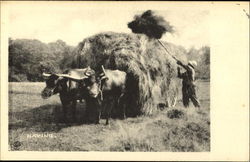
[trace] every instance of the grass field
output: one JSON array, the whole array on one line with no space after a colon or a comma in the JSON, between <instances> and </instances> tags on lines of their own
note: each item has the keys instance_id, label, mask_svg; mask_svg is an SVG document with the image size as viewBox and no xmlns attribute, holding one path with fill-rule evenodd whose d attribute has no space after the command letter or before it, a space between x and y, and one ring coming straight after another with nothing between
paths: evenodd
<instances>
[{"instance_id":1,"label":"grass field","mask_svg":"<svg viewBox=\"0 0 250 162\"><path fill-rule=\"evenodd\" d=\"M57 95L45 100L41 98L40 94L45 85L44 83L9 83L9 150L45 151L139 151L143 152L145 151L184 152L191 151L199 152L210 151L210 95L209 91L210 83L206 81L197 81L197 93L201 103L201 109L194 108L192 104L188 109L183 108L181 101L178 102L175 108L167 108L158 112L151 116L142 116L135 118L127 118L126 120L112 119L110 125L106 127L104 118L101 120L101 124L97 125L91 124L82 124L85 106L84 103L78 103L77 108L77 121L71 122L67 124L61 122L62 116L61 104ZM69 110L69 117L71 115ZM181 98L181 92L179 98Z\"/></svg>"}]
</instances>

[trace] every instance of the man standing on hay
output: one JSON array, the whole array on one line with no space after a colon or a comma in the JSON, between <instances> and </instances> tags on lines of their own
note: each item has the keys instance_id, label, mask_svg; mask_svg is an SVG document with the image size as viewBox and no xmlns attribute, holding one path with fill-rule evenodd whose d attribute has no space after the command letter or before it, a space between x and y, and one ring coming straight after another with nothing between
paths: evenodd
<instances>
[{"instance_id":1,"label":"man standing on hay","mask_svg":"<svg viewBox=\"0 0 250 162\"><path fill-rule=\"evenodd\" d=\"M194 80L195 82L195 71L194 67L198 66L196 61L190 61L189 60L188 65L185 65L180 61L178 59L177 64L183 67L186 71L183 73L180 72L180 67L177 68L178 72L178 77L182 79L182 85L183 85L182 89L183 105L186 107L190 106L189 105L189 101L190 99L193 103L195 107L200 107L200 104L197 98L196 94Z\"/></svg>"}]
</instances>

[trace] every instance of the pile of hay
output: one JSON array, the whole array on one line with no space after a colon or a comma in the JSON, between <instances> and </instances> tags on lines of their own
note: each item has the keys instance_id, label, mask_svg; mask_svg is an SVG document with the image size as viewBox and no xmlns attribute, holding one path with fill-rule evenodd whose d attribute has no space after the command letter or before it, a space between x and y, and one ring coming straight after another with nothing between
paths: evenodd
<instances>
[{"instance_id":1,"label":"pile of hay","mask_svg":"<svg viewBox=\"0 0 250 162\"><path fill-rule=\"evenodd\" d=\"M138 34L131 34L107 32L108 33L101 33L85 39L78 45L76 55L73 64L74 68L82 68L89 66L95 70L100 70L101 65L108 69L118 69L127 72L128 76L128 85L127 90L129 94L128 105L128 112L130 116L134 116L142 114L146 115L151 114L156 110L159 103L165 103L172 98L168 96L174 96L172 92L176 92L176 86L172 80L176 77L176 63L170 56L166 54L163 48L154 40L149 40L146 36ZM169 44L164 44L169 47L169 50L174 55L183 55L182 51Z\"/></svg>"}]
</instances>

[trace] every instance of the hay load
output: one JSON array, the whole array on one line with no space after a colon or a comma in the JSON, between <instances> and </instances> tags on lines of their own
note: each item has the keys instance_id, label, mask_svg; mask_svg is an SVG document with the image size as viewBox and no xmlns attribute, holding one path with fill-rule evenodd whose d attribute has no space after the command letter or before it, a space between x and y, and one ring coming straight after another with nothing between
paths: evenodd
<instances>
[{"instance_id":1,"label":"hay load","mask_svg":"<svg viewBox=\"0 0 250 162\"><path fill-rule=\"evenodd\" d=\"M101 33L85 39L78 45L76 54L73 65L78 68L83 68L90 65L94 70L99 71L102 65L108 69L118 69L127 72L128 77L127 86L128 84L127 90L130 95L127 102L128 106L127 111L129 116L134 116L142 114L146 115L151 114L156 110L159 103L165 103L170 100L171 102L171 96L176 96L176 86L172 80L176 77L176 64L174 60L170 58L171 56L166 55L164 51L156 41L148 39L146 36L139 34L131 34L109 32L105 33ZM175 45L166 44L174 55L183 55L183 51L174 46Z\"/></svg>"}]
</instances>

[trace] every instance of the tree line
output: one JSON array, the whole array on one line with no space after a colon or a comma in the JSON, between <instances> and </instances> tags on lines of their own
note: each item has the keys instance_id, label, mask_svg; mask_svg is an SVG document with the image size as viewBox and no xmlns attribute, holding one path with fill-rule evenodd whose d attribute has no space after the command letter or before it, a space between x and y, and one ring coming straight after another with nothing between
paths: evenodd
<instances>
[{"instance_id":1,"label":"tree line","mask_svg":"<svg viewBox=\"0 0 250 162\"><path fill-rule=\"evenodd\" d=\"M64 41L60 40L53 42L47 44L35 39L18 39L14 40L10 38L9 41L9 81L11 82L32 81L34 82L43 80L42 73L43 71L48 72L60 72L71 65L66 65L67 61L65 60L71 56L74 51L74 47L67 45Z\"/></svg>"},{"instance_id":2,"label":"tree line","mask_svg":"<svg viewBox=\"0 0 250 162\"><path fill-rule=\"evenodd\" d=\"M206 46L204 46L199 49L193 48L189 49L186 53L187 56L186 56L188 60L196 60L198 65L197 64L196 73L196 77L200 79L210 79L210 47Z\"/></svg>"},{"instance_id":3,"label":"tree line","mask_svg":"<svg viewBox=\"0 0 250 162\"><path fill-rule=\"evenodd\" d=\"M58 73L62 72L66 69L73 67L72 62L73 57L76 53L76 47L71 46L67 45L64 41L58 40L54 42L48 43L44 43L38 40L34 39L13 39L9 38L9 78L8 78L10 82L22 82L29 81L34 82L43 81L42 72L54 72ZM198 62L197 73L197 78L206 79L210 79L210 49L207 45L199 49L191 48L190 50L186 50L186 56L188 60L195 60Z\"/></svg>"}]
</instances>

